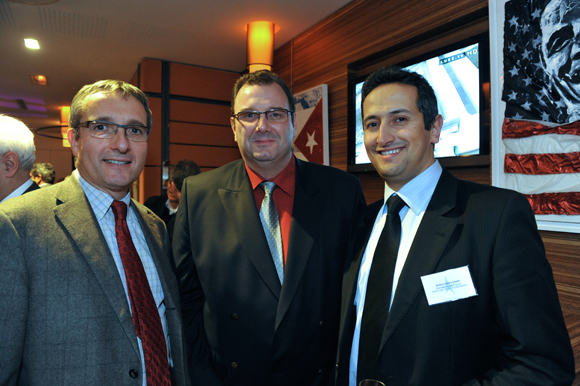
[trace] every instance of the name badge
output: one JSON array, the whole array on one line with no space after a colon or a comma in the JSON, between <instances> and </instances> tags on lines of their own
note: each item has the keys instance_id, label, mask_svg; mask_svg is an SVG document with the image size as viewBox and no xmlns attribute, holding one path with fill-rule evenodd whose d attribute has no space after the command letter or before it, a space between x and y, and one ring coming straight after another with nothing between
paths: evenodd
<instances>
[{"instance_id":1,"label":"name badge","mask_svg":"<svg viewBox=\"0 0 580 386\"><path fill-rule=\"evenodd\" d=\"M457 268L420 277L422 282L429 305L433 305L462 299L470 297L477 296L477 292L475 288L467 265L463 267Z\"/></svg>"}]
</instances>

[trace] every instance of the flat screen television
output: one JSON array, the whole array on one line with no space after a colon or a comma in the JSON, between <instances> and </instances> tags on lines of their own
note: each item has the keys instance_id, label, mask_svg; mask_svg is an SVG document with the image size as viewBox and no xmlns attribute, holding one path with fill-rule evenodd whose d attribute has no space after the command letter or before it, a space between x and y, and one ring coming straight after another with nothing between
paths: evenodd
<instances>
[{"instance_id":1,"label":"flat screen television","mask_svg":"<svg viewBox=\"0 0 580 386\"><path fill-rule=\"evenodd\" d=\"M490 108L488 99L489 93L489 39L487 34L482 34L424 54L398 64L400 66L423 75L434 89L438 102L438 109L444 120L439 142L435 147L435 155L443 166L452 167L489 165ZM367 155L363 140L364 136L361 109L361 91L366 76L351 80L349 87L349 143L348 170L352 172L369 171L374 170Z\"/></svg>"}]
</instances>

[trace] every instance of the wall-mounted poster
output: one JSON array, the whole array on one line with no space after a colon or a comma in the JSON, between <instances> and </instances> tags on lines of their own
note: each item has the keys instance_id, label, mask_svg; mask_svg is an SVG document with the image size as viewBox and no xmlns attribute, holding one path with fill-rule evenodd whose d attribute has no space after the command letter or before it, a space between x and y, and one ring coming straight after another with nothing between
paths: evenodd
<instances>
[{"instance_id":1,"label":"wall-mounted poster","mask_svg":"<svg viewBox=\"0 0 580 386\"><path fill-rule=\"evenodd\" d=\"M535 213L539 229L580 233L580 58L578 54L580 33L580 0L490 0L490 34L492 109L492 183L497 186L519 191L527 197Z\"/></svg>"},{"instance_id":2,"label":"wall-mounted poster","mask_svg":"<svg viewBox=\"0 0 580 386\"><path fill-rule=\"evenodd\" d=\"M327 165L329 165L328 126L328 108L327 85L324 84L294 95L298 125L297 129L298 133L293 146L293 151L297 158L307 161Z\"/></svg>"}]
</instances>

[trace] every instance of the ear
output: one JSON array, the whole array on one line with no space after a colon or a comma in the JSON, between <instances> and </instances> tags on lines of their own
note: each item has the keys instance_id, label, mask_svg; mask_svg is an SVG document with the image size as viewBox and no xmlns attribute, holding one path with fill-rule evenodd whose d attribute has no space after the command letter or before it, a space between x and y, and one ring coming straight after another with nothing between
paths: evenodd
<instances>
[{"instance_id":1,"label":"ear","mask_svg":"<svg viewBox=\"0 0 580 386\"><path fill-rule=\"evenodd\" d=\"M234 117L230 117L230 124L233 131L234 137L235 142L238 142L237 137L236 129L235 127L235 123L236 119Z\"/></svg>"},{"instance_id":2,"label":"ear","mask_svg":"<svg viewBox=\"0 0 580 386\"><path fill-rule=\"evenodd\" d=\"M67 132L67 138L71 146L71 151L72 149L73 156L77 157L78 155L78 141L75 136L74 133L74 129L70 128L69 128Z\"/></svg>"},{"instance_id":3,"label":"ear","mask_svg":"<svg viewBox=\"0 0 580 386\"><path fill-rule=\"evenodd\" d=\"M11 151L9 151L2 156L2 161L3 167L5 171L4 173L5 177L10 178L14 177L14 175L18 172L20 165L20 161L17 154Z\"/></svg>"},{"instance_id":4,"label":"ear","mask_svg":"<svg viewBox=\"0 0 580 386\"><path fill-rule=\"evenodd\" d=\"M443 119L441 115L438 115L435 119L435 120L430 130L431 143L434 144L438 143L440 138L441 131L443 124Z\"/></svg>"},{"instance_id":5,"label":"ear","mask_svg":"<svg viewBox=\"0 0 580 386\"><path fill-rule=\"evenodd\" d=\"M298 128L297 113L295 112L292 114L291 121L293 125L293 143L296 138L298 134Z\"/></svg>"}]
</instances>

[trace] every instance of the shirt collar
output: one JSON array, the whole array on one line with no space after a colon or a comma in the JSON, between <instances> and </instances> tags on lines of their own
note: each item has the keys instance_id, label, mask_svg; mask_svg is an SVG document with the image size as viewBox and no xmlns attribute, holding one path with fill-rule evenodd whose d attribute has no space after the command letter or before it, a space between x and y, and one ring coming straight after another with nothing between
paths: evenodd
<instances>
[{"instance_id":1,"label":"shirt collar","mask_svg":"<svg viewBox=\"0 0 580 386\"><path fill-rule=\"evenodd\" d=\"M2 200L1 199L0 203L5 201L11 198L17 197L23 194L33 183L32 179L28 179L19 187L13 191L6 197Z\"/></svg>"},{"instance_id":2,"label":"shirt collar","mask_svg":"<svg viewBox=\"0 0 580 386\"><path fill-rule=\"evenodd\" d=\"M270 180L276 183L277 187L289 195L293 195L295 190L295 182L296 162L293 154L291 159L287 166L277 176ZM252 170L246 163L245 166L252 185L252 189L255 190L261 182L265 181L265 179L257 173Z\"/></svg>"},{"instance_id":3,"label":"shirt collar","mask_svg":"<svg viewBox=\"0 0 580 386\"><path fill-rule=\"evenodd\" d=\"M405 202L408 207L417 215L426 210L442 172L442 168L439 162L437 160L428 168L406 184L397 192L393 191L385 182L384 203L393 193L397 193ZM385 204L383 211L387 210Z\"/></svg>"},{"instance_id":4,"label":"shirt collar","mask_svg":"<svg viewBox=\"0 0 580 386\"><path fill-rule=\"evenodd\" d=\"M81 176L77 168L73 172L73 176L78 180L90 204L96 217L100 221L104 217L114 200L113 197L93 186L85 180ZM131 201L130 192L129 192L120 201L124 202L129 209Z\"/></svg>"}]
</instances>

